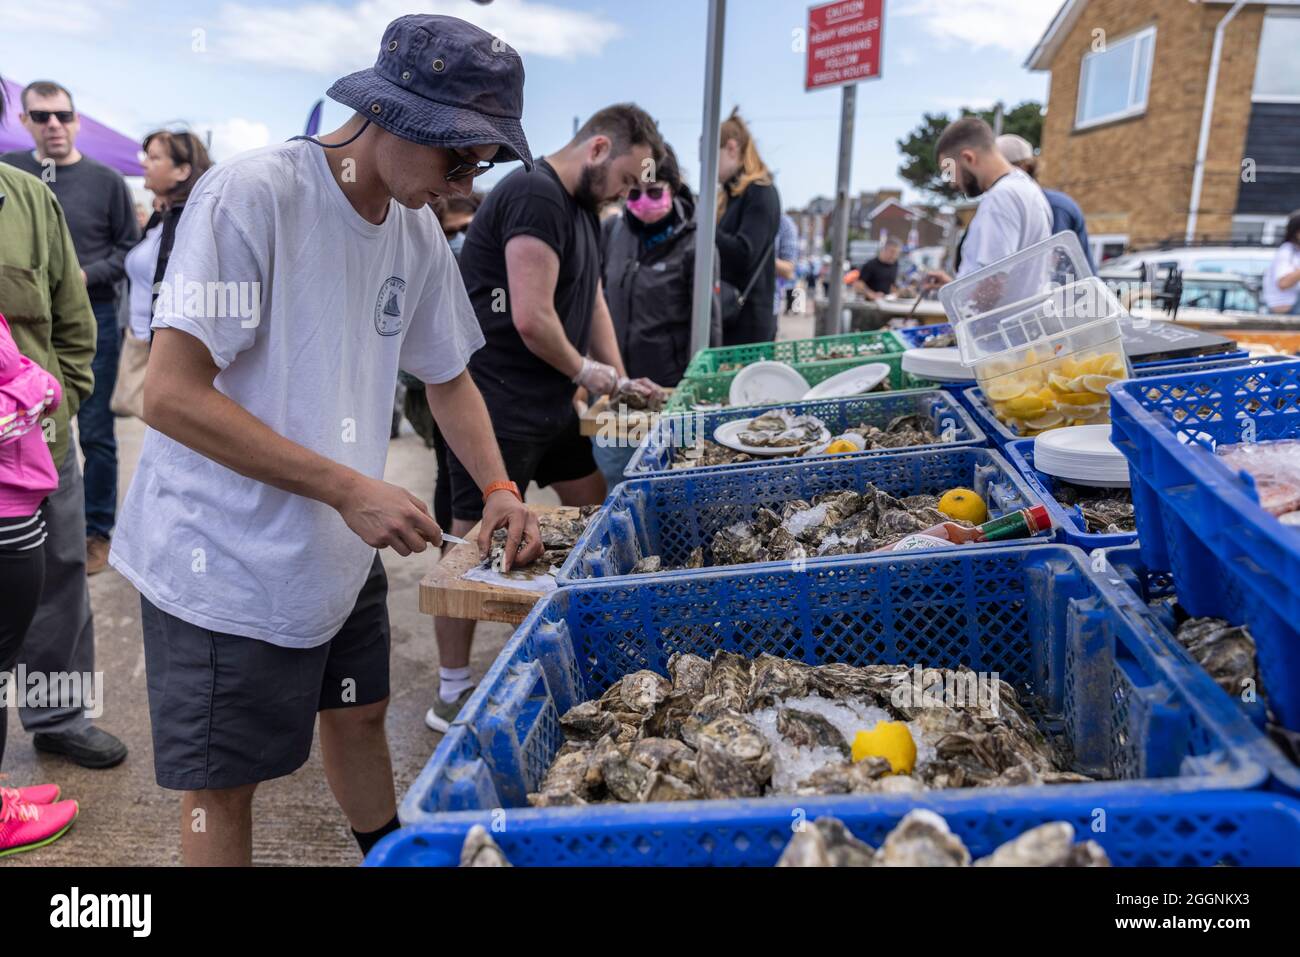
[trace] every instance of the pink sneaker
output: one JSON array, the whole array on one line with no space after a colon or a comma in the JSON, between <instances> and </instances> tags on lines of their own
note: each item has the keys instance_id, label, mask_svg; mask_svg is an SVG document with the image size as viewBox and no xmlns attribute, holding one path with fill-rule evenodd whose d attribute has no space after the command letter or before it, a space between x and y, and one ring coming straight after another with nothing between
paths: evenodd
<instances>
[{"instance_id":1,"label":"pink sneaker","mask_svg":"<svg viewBox=\"0 0 1300 957\"><path fill-rule=\"evenodd\" d=\"M61 792L58 784L46 784L26 787L14 788L0 787L0 799L18 801L24 803L42 805L49 805L57 801Z\"/></svg>"},{"instance_id":2,"label":"pink sneaker","mask_svg":"<svg viewBox=\"0 0 1300 957\"><path fill-rule=\"evenodd\" d=\"M74 799L47 805L29 804L4 797L0 802L0 857L22 852L48 845L63 835L72 825L79 813L79 807Z\"/></svg>"}]
</instances>

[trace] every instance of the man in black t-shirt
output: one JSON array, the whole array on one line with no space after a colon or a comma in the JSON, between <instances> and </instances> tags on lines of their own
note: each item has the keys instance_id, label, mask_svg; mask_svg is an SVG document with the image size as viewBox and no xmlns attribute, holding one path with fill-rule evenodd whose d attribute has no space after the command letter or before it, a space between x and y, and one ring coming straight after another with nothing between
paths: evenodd
<instances>
[{"instance_id":1,"label":"man in black t-shirt","mask_svg":"<svg viewBox=\"0 0 1300 957\"><path fill-rule=\"evenodd\" d=\"M903 245L899 240L891 237L887 239L875 257L859 267L859 278L854 288L866 298L874 301L891 294L895 286L899 269L898 259Z\"/></svg>"},{"instance_id":2,"label":"man in black t-shirt","mask_svg":"<svg viewBox=\"0 0 1300 957\"><path fill-rule=\"evenodd\" d=\"M637 106L623 103L597 112L565 147L537 162L532 170L516 170L490 192L473 220L460 257L461 274L487 342L470 360L469 368L489 410L508 473L518 494L532 482L553 486L565 505L599 504L605 498L605 484L592 455L590 440L581 436L573 402L578 386L595 396L611 393L628 383L601 285L599 207L642 182L654 182L664 146L654 121ZM474 622L438 617L434 626L440 654L440 688L425 723L444 733L473 689L468 669ZM481 491L459 461L449 452L446 480L451 483L452 533L464 537L482 515ZM658 388L641 381L640 389Z\"/></svg>"}]
</instances>

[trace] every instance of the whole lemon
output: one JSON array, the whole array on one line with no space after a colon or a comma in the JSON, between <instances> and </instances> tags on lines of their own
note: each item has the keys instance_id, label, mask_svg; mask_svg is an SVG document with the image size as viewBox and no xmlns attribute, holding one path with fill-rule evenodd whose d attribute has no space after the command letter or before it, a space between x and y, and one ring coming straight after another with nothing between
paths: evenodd
<instances>
[{"instance_id":1,"label":"whole lemon","mask_svg":"<svg viewBox=\"0 0 1300 957\"><path fill-rule=\"evenodd\" d=\"M987 520L988 512L986 504L982 498L972 490L964 488L956 488L944 493L937 506L938 511L953 519L967 521L975 525L981 524Z\"/></svg>"},{"instance_id":2,"label":"whole lemon","mask_svg":"<svg viewBox=\"0 0 1300 957\"><path fill-rule=\"evenodd\" d=\"M883 757L889 761L892 774L910 774L915 766L917 750L910 731L905 723L894 721L880 721L872 729L859 731L854 738L851 750L852 760L856 763L873 756Z\"/></svg>"}]
</instances>

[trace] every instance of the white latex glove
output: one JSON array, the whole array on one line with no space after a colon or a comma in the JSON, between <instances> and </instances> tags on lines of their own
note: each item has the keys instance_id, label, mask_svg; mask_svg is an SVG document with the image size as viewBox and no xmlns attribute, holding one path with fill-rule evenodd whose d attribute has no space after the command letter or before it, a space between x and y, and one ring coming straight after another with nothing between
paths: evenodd
<instances>
[{"instance_id":1,"label":"white latex glove","mask_svg":"<svg viewBox=\"0 0 1300 957\"><path fill-rule=\"evenodd\" d=\"M593 395L606 395L615 391L619 383L619 376L613 367L596 361L588 357L584 357L581 370L571 381L585 388Z\"/></svg>"}]
</instances>

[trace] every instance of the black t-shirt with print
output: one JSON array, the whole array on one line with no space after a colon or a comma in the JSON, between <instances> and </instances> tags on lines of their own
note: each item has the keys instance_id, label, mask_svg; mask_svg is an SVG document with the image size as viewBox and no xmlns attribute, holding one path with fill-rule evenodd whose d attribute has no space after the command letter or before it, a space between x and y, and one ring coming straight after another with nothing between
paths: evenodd
<instances>
[{"instance_id":1,"label":"black t-shirt with print","mask_svg":"<svg viewBox=\"0 0 1300 957\"><path fill-rule=\"evenodd\" d=\"M497 437L542 441L557 435L573 416L572 401L576 388L569 378L533 354L513 325L504 247L515 236L533 236L549 245L559 257L559 270L553 303L569 340L582 355L587 353L600 268L598 219L570 196L549 164L540 159L531 171L517 170L492 189L473 219L460 258L461 275L481 326L486 344L471 357L469 369L487 404Z\"/></svg>"}]
</instances>

